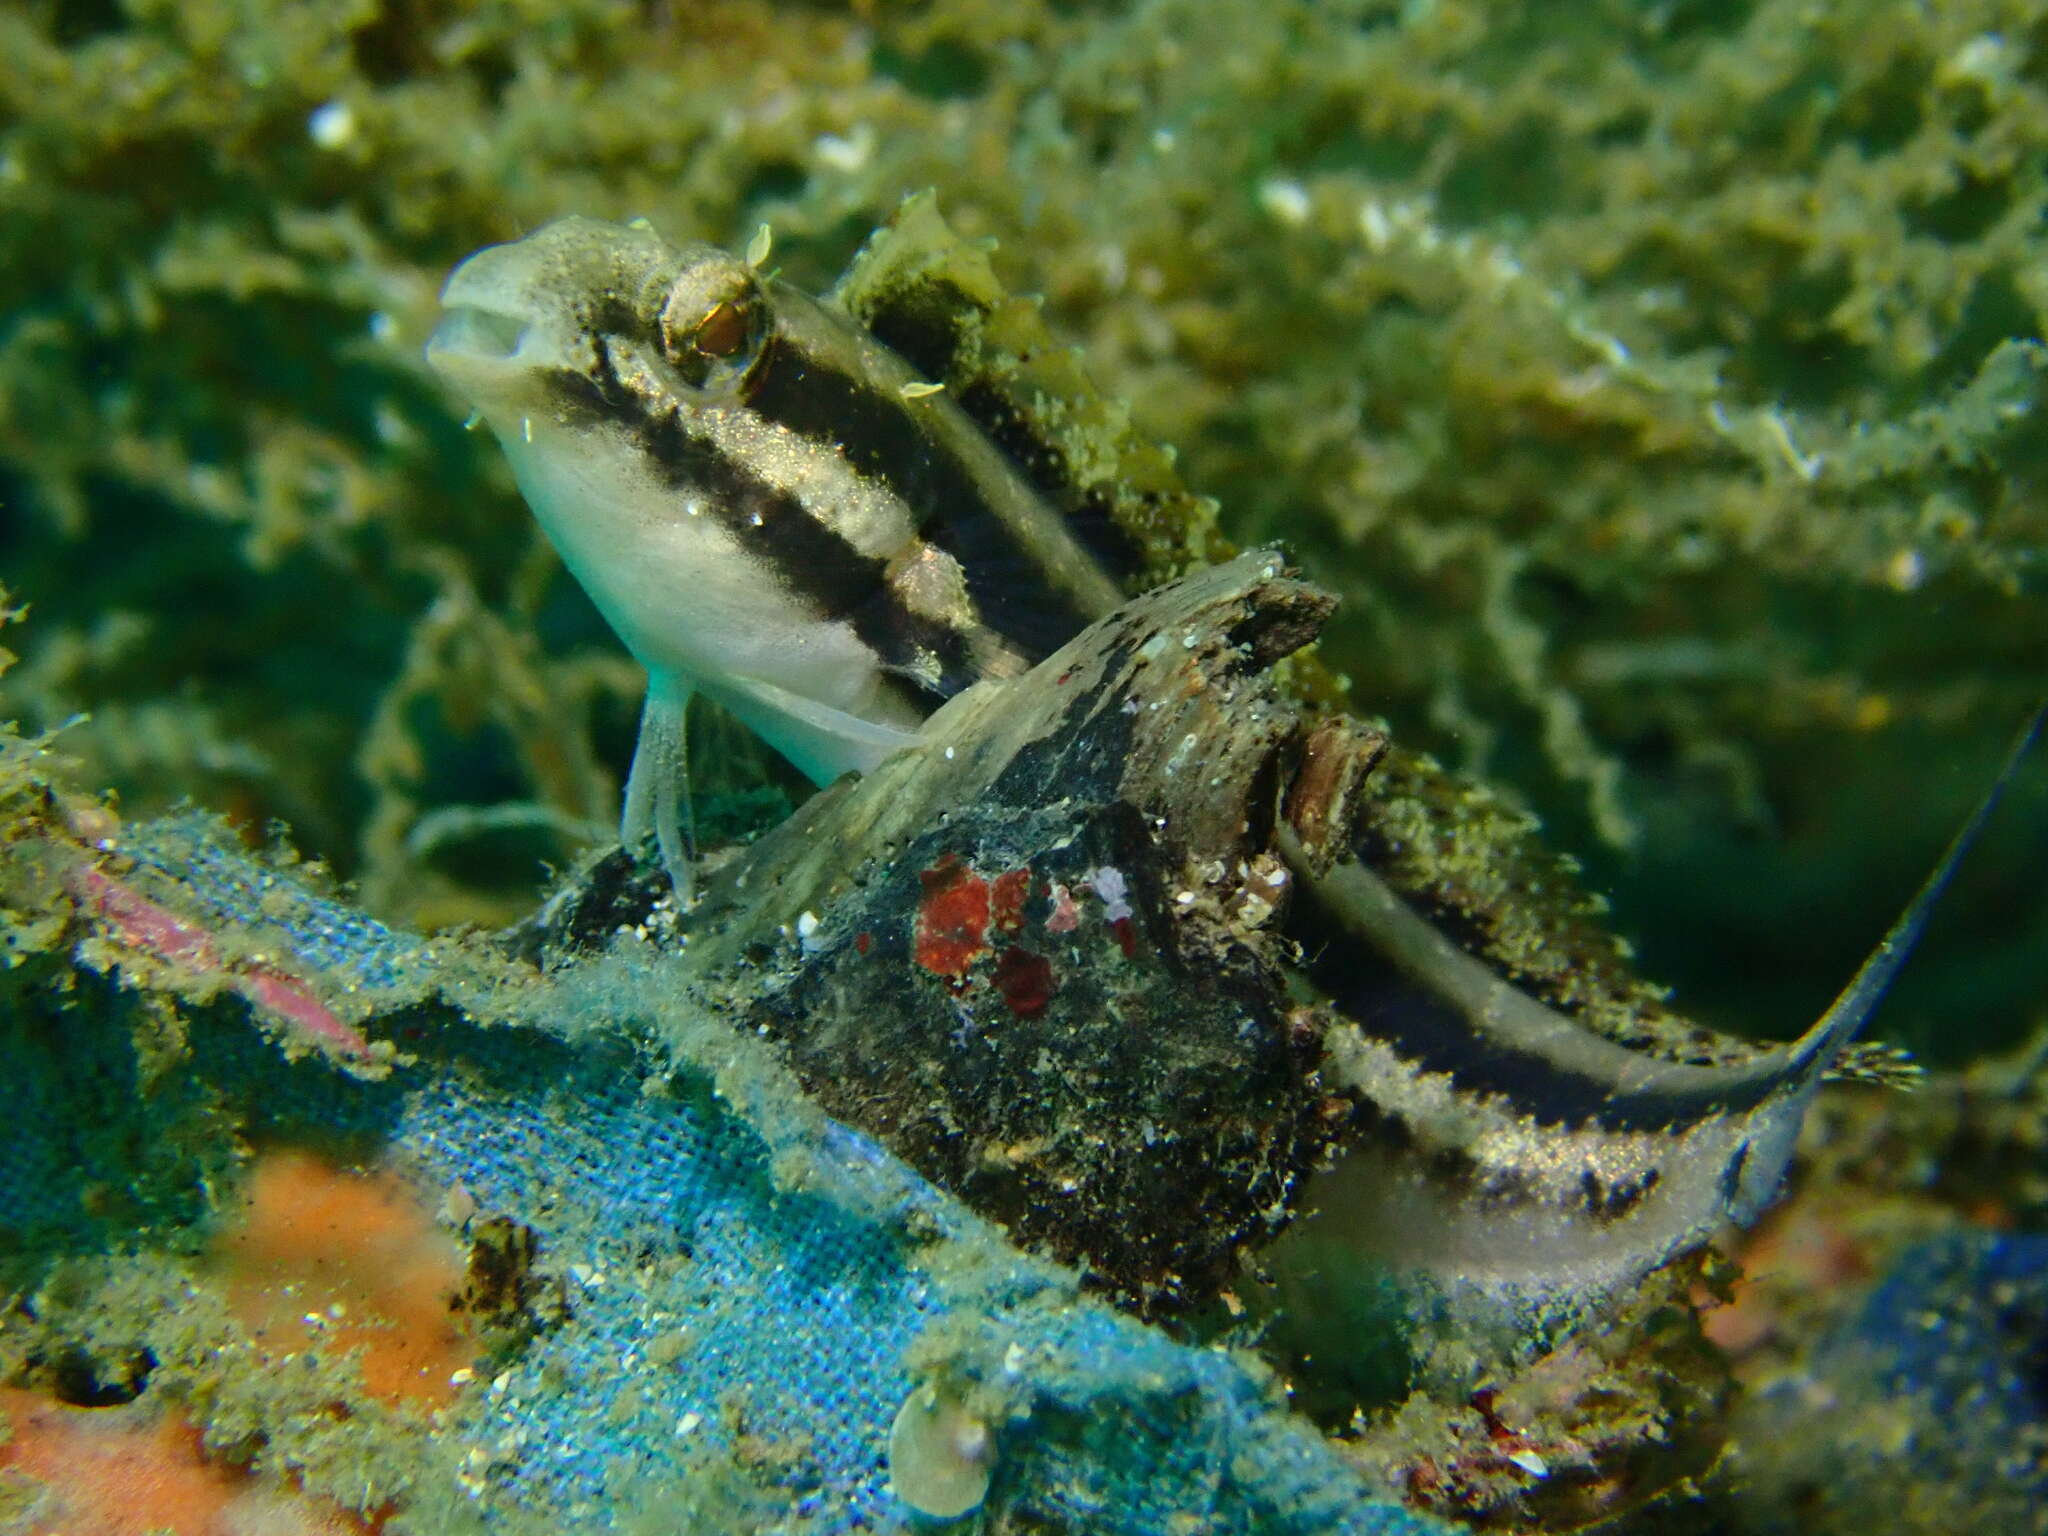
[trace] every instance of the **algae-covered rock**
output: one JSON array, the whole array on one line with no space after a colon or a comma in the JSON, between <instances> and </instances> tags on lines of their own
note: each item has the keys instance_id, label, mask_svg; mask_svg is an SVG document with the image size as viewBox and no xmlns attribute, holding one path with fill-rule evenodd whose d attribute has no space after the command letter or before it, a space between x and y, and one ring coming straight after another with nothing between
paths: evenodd
<instances>
[{"instance_id":1,"label":"algae-covered rock","mask_svg":"<svg viewBox=\"0 0 2048 1536\"><path fill-rule=\"evenodd\" d=\"M1842 1320L1799 1365L1756 1394L1743 1410L1744 1449L1734 1472L1746 1491L1734 1517L1741 1532L1826 1536L1857 1531L1953 1532L1960 1536L2021 1536L2048 1530L2048 1410L2041 1379L2042 1354L2048 1342L2048 1240L1976 1231L1952 1234L1909 1250L1852 1315ZM1913 1474L1898 1475L1908 1457Z\"/></svg>"}]
</instances>

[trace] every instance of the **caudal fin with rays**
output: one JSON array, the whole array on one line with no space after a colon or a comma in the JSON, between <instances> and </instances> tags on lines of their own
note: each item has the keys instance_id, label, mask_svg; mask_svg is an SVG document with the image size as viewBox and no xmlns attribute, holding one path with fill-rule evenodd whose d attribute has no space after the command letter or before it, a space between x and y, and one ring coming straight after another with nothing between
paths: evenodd
<instances>
[{"instance_id":1,"label":"caudal fin with rays","mask_svg":"<svg viewBox=\"0 0 2048 1536\"><path fill-rule=\"evenodd\" d=\"M2017 735L2000 770L1899 917L1822 1017L1789 1048L1795 1072L1803 1076L1824 1073L1844 1048L1856 1037L1906 962L1961 863L1977 841L2003 795L2048 722L2048 704L2041 705Z\"/></svg>"}]
</instances>

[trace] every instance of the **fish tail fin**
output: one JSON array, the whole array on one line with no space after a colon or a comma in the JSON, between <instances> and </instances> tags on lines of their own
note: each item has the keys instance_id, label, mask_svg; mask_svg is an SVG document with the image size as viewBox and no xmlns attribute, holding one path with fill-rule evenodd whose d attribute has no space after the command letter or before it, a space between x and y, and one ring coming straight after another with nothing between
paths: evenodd
<instances>
[{"instance_id":1,"label":"fish tail fin","mask_svg":"<svg viewBox=\"0 0 2048 1536\"><path fill-rule=\"evenodd\" d=\"M1904 965L1960 865L1978 839L2016 773L2048 724L2048 702L2042 703L2018 733L1997 774L1902 912L1821 1018L1790 1046L1790 1078L1809 1081L1825 1073L1864 1025Z\"/></svg>"}]
</instances>

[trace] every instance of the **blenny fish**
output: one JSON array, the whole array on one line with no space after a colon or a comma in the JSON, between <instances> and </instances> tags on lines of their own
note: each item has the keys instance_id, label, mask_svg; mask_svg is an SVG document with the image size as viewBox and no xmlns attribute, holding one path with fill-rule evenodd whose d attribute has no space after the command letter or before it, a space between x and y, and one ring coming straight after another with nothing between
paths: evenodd
<instances>
[{"instance_id":1,"label":"blenny fish","mask_svg":"<svg viewBox=\"0 0 2048 1536\"><path fill-rule=\"evenodd\" d=\"M688 890L682 715L693 691L717 699L821 785L913 745L929 712L970 685L1015 677L1125 598L1100 540L1062 518L949 394L843 313L716 247L668 242L648 227L572 217L470 257L449 278L428 359L496 433L533 513L650 680L620 831L628 849L652 836L679 891ZM1729 1067L1676 1062L1621 1046L1519 990L1439 931L1359 858L1329 863L1280 838L1299 879L1300 927L1348 961L1310 971L1344 1018L1326 1034L1326 1077L1359 1106L1352 1150L1310 1190L1320 1241L1510 1297L1575 1298L1611 1291L1765 1208L1779 1188L1806 1104L1885 992L2041 721L2037 715L1994 784L1894 926L1827 1013L1795 1042Z\"/></svg>"},{"instance_id":2,"label":"blenny fish","mask_svg":"<svg viewBox=\"0 0 2048 1536\"><path fill-rule=\"evenodd\" d=\"M683 844L683 714L693 691L716 699L821 786L910 743L929 708L977 680L1015 675L1123 596L1099 563L950 399L848 319L714 246L669 244L648 228L573 217L469 258L451 276L441 297L448 316L429 343L428 359L475 407L502 443L524 495L564 560L650 678L626 799L621 838L631 848L653 832L680 891L689 887Z\"/></svg>"}]
</instances>

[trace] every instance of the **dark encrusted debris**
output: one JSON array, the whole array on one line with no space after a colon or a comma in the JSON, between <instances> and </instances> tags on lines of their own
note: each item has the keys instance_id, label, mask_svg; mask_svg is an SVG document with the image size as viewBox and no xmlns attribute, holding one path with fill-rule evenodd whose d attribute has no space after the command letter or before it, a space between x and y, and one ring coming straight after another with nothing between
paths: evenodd
<instances>
[{"instance_id":1,"label":"dark encrusted debris","mask_svg":"<svg viewBox=\"0 0 2048 1536\"><path fill-rule=\"evenodd\" d=\"M559 1327L569 1314L562 1278L540 1263L543 1241L536 1229L505 1214L479 1218L471 1224L464 1284L450 1302L450 1311L467 1316L482 1338L501 1351L515 1348L533 1335Z\"/></svg>"},{"instance_id":2,"label":"dark encrusted debris","mask_svg":"<svg viewBox=\"0 0 2048 1536\"><path fill-rule=\"evenodd\" d=\"M1255 937L1206 936L1196 957L1181 924L1183 878L1143 817L1124 804L1044 808L977 805L947 819L840 904L828 942L757 1003L757 1017L781 1040L810 1091L833 1113L859 1124L1022 1239L1090 1269L1119 1290L1159 1300L1210 1292L1227 1276L1235 1248L1269 1233L1319 1144L1314 1054L1294 1038ZM925 929L936 905L987 911L991 885L1020 875L1030 882L1015 942L985 931L939 946ZM951 862L962 874L931 896L920 879Z\"/></svg>"},{"instance_id":3,"label":"dark encrusted debris","mask_svg":"<svg viewBox=\"0 0 2048 1536\"><path fill-rule=\"evenodd\" d=\"M969 692L932 719L926 746L817 796L787 823L710 874L687 938L710 993L778 1042L816 1099L1011 1230L1150 1311L1212 1298L1235 1271L1238 1255L1285 1223L1294 1185L1318 1161L1342 1115L1316 1077L1321 1042L1287 994L1275 921L1294 878L1269 846L1283 801L1336 818L1372 752L1335 767L1336 744L1273 690L1268 668L1315 633L1330 599L1283 574L1277 557L1254 554L1134 600L1014 684ZM613 859L593 865L584 888L551 904L553 942L593 940L629 917L634 878Z\"/></svg>"},{"instance_id":4,"label":"dark encrusted debris","mask_svg":"<svg viewBox=\"0 0 2048 1536\"><path fill-rule=\"evenodd\" d=\"M530 917L499 935L500 944L512 955L537 963L574 954L600 951L622 932L644 930L671 895L670 881L658 862L639 861L628 849L615 845L582 863Z\"/></svg>"}]
</instances>

